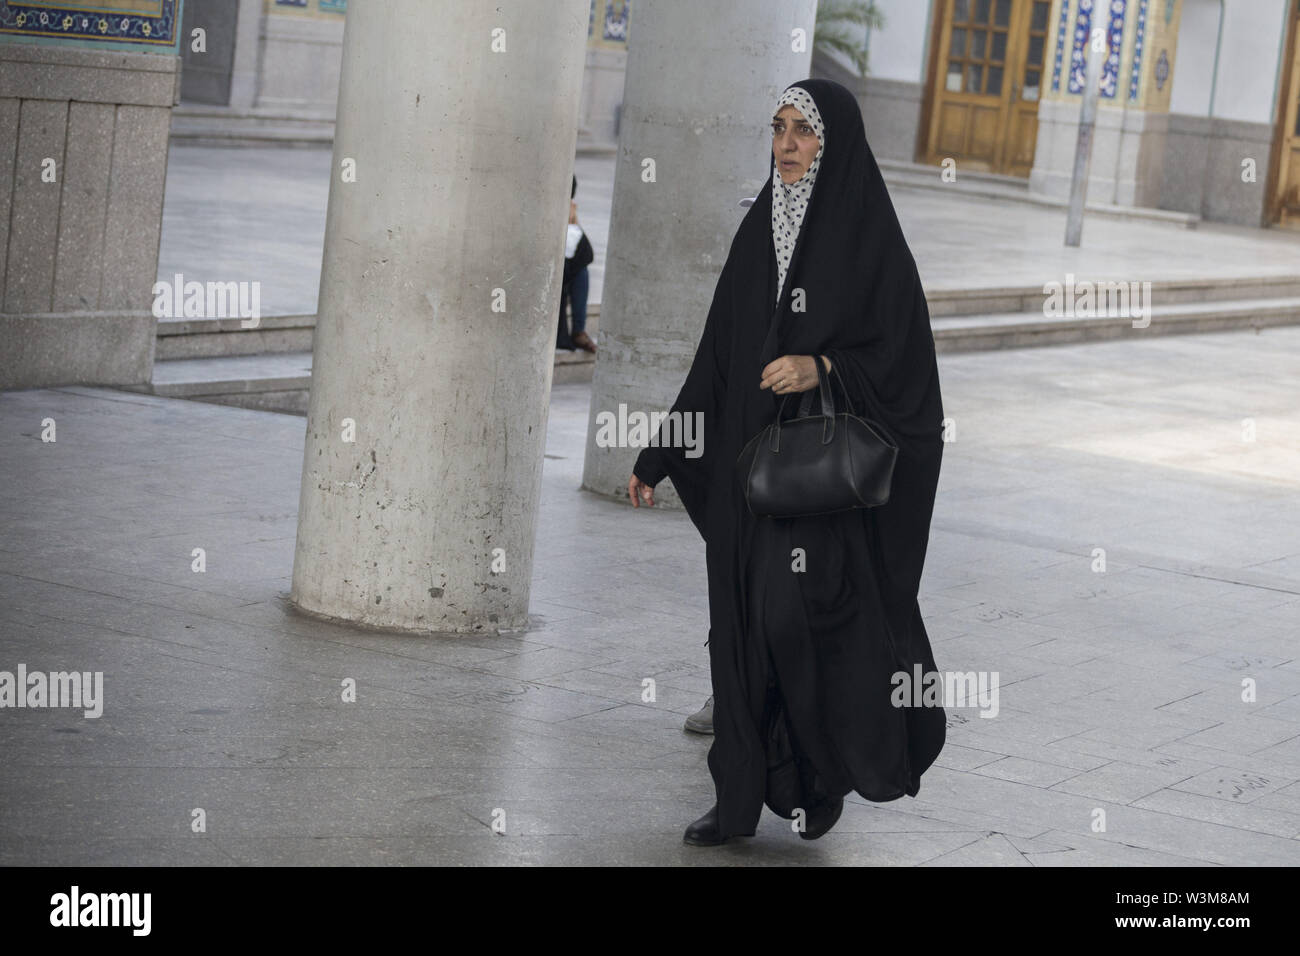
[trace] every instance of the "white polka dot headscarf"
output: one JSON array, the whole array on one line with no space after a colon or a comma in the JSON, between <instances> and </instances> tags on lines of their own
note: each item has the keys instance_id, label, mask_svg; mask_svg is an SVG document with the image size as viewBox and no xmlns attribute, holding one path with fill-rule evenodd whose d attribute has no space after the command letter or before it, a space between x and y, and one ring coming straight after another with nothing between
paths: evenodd
<instances>
[{"instance_id":1,"label":"white polka dot headscarf","mask_svg":"<svg viewBox=\"0 0 1300 956\"><path fill-rule=\"evenodd\" d=\"M794 247L806 211L825 146L824 125L816 104L810 94L801 87L793 86L786 89L778 101L774 114L778 112L786 105L792 105L806 118L820 144L817 154L803 176L793 184L786 185L781 178L777 158L773 156L771 226L778 269L777 302L780 301L786 274L789 268Z\"/></svg>"}]
</instances>

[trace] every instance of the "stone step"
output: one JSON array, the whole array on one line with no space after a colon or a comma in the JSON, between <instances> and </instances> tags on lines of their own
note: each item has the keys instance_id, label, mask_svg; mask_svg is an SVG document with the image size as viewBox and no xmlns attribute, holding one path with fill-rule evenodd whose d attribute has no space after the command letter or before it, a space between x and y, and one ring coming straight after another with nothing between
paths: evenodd
<instances>
[{"instance_id":1,"label":"stone step","mask_svg":"<svg viewBox=\"0 0 1300 956\"><path fill-rule=\"evenodd\" d=\"M218 105L184 102L172 109L173 124L178 120L188 123L223 121L248 125L279 126L299 126L305 128L312 128L325 124L332 126L335 118L331 112L253 107L243 108Z\"/></svg>"},{"instance_id":2,"label":"stone step","mask_svg":"<svg viewBox=\"0 0 1300 956\"><path fill-rule=\"evenodd\" d=\"M889 188L948 189L959 195L1025 203L1065 211L1069 201L1029 191L1028 181L1017 177L958 169L956 181L944 182L941 178L942 169L938 166L894 160L878 160L882 174ZM1145 207L1132 207L1089 201L1084 208L1088 213L1114 219L1159 222L1181 228L1194 229L1201 220L1196 214Z\"/></svg>"},{"instance_id":3,"label":"stone step","mask_svg":"<svg viewBox=\"0 0 1300 956\"><path fill-rule=\"evenodd\" d=\"M236 108L189 103L185 103L173 108L170 133L171 142L183 145L238 147L249 146L276 146L331 147L335 136L335 117L328 113L299 112L261 108ZM582 156L616 156L617 143L594 139L588 131L580 131L576 145L576 154Z\"/></svg>"},{"instance_id":4,"label":"stone step","mask_svg":"<svg viewBox=\"0 0 1300 956\"><path fill-rule=\"evenodd\" d=\"M287 352L311 352L316 315L295 315L291 316L262 316L256 329L244 329L239 318L205 319L159 319L156 340L156 361L252 355ZM600 311L600 302L587 305L587 329L598 342Z\"/></svg>"},{"instance_id":5,"label":"stone step","mask_svg":"<svg viewBox=\"0 0 1300 956\"><path fill-rule=\"evenodd\" d=\"M238 318L214 319L159 319L155 359L161 361L290 352L311 352L316 315L263 316L257 328L245 329Z\"/></svg>"},{"instance_id":6,"label":"stone step","mask_svg":"<svg viewBox=\"0 0 1300 956\"><path fill-rule=\"evenodd\" d=\"M1152 306L1149 327L1134 328L1130 317L1045 317L1039 300L1039 310L931 318L937 352L946 353L1106 341L1124 337L1242 330L1300 324L1300 295L1290 297L1233 301L1208 301ZM129 389L157 395L303 415L307 412L312 361L309 350L268 354L163 360L156 362L152 386L139 386ZM586 352L556 350L553 384L591 382L596 357Z\"/></svg>"},{"instance_id":7,"label":"stone step","mask_svg":"<svg viewBox=\"0 0 1300 956\"><path fill-rule=\"evenodd\" d=\"M316 316L310 315L263 317L257 329L243 329L238 318L218 319L165 319L159 321L156 356L159 361L311 351ZM1159 307L1198 303L1241 303L1255 300L1272 301L1300 296L1300 275L1152 281L1151 298ZM978 319L1022 313L1028 321L1041 316L1046 294L1041 286L1001 287L927 290L931 319L970 316ZM589 381L590 370L559 368L561 364L583 365L583 360L564 364L557 358L556 381ZM588 303L588 328L599 341L600 303ZM589 378L567 379L572 374L585 375Z\"/></svg>"},{"instance_id":8,"label":"stone step","mask_svg":"<svg viewBox=\"0 0 1300 956\"><path fill-rule=\"evenodd\" d=\"M593 379L595 360L595 355L582 350L569 351L556 349L555 354L555 363L552 384L590 383ZM593 339L599 348L599 338L593 334Z\"/></svg>"},{"instance_id":9,"label":"stone step","mask_svg":"<svg viewBox=\"0 0 1300 956\"><path fill-rule=\"evenodd\" d=\"M944 169L939 166L897 159L884 159L877 157L877 163L886 179L913 177L934 185L955 186L978 185L982 187L996 187L1025 195L1029 195L1028 178L958 168L957 179L952 183L945 183L939 178Z\"/></svg>"},{"instance_id":10,"label":"stone step","mask_svg":"<svg viewBox=\"0 0 1300 956\"><path fill-rule=\"evenodd\" d=\"M328 129L270 128L253 127L245 128L225 128L218 126L186 127L173 125L169 140L176 145L237 148L248 147L284 147L329 148L333 142L333 126Z\"/></svg>"},{"instance_id":11,"label":"stone step","mask_svg":"<svg viewBox=\"0 0 1300 956\"><path fill-rule=\"evenodd\" d=\"M151 386L130 386L127 390L145 392L162 396L296 414L306 415L312 364L311 351L293 352L225 357L192 358L156 361Z\"/></svg>"},{"instance_id":12,"label":"stone step","mask_svg":"<svg viewBox=\"0 0 1300 956\"><path fill-rule=\"evenodd\" d=\"M1047 317L1040 305L1038 312L1018 312L933 318L931 323L937 351L944 353L1104 341L1127 337L1231 331L1300 324L1300 295L1286 298L1196 302L1152 306L1146 328L1134 328L1134 318L1119 316L1071 317Z\"/></svg>"},{"instance_id":13,"label":"stone step","mask_svg":"<svg viewBox=\"0 0 1300 956\"><path fill-rule=\"evenodd\" d=\"M332 145L335 128L334 117L327 113L298 112L250 108L246 109L183 103L172 110L170 138L172 142L187 145L222 146L282 146L327 147Z\"/></svg>"},{"instance_id":14,"label":"stone step","mask_svg":"<svg viewBox=\"0 0 1300 956\"><path fill-rule=\"evenodd\" d=\"M617 143L597 140L582 130L577 138L575 150L576 155L583 156L600 156L611 157L617 155Z\"/></svg>"},{"instance_id":15,"label":"stone step","mask_svg":"<svg viewBox=\"0 0 1300 956\"><path fill-rule=\"evenodd\" d=\"M1213 302L1236 302L1279 299L1300 296L1300 275L1274 275L1268 276L1222 278L1211 277L1151 281L1151 300L1161 306L1188 303ZM926 290L926 296L932 318L1018 313L1041 314L1047 294L1042 286L1007 286L999 287ZM1074 276L1075 286L1085 280L1103 283L1106 277ZM1053 276L1053 281L1065 283L1067 276Z\"/></svg>"},{"instance_id":16,"label":"stone step","mask_svg":"<svg viewBox=\"0 0 1300 956\"><path fill-rule=\"evenodd\" d=\"M161 396L293 414L305 415L308 407L312 362L310 350L267 354L161 360L155 362L152 386L130 386L125 389ZM553 384L591 382L596 358L588 352L556 350Z\"/></svg>"},{"instance_id":17,"label":"stone step","mask_svg":"<svg viewBox=\"0 0 1300 956\"><path fill-rule=\"evenodd\" d=\"M1199 281L1171 283L1158 295L1154 282L1150 324L1145 328L1133 328L1133 319L1125 316L1051 317L1045 315L1042 289L982 289L982 299L970 289L952 293L967 298L946 300L944 292L929 294L936 350L945 353L1105 341L1128 336L1203 333L1300 324L1300 278L1222 280L1225 287L1248 292L1287 290L1287 295L1220 300L1212 295L1222 290ZM159 351L152 385L133 389L158 395L297 414L307 413L312 357L309 349L287 349L291 336L310 336L311 316L265 317L259 330L241 330L238 319L204 320L170 320L160 323ZM552 384L590 383L596 358L587 352L556 350ZM940 312L946 304L975 301L1012 305L1009 309L972 314ZM283 350L246 354L220 350L237 346L258 347L258 343L284 346ZM207 350L203 357L172 358L186 349ZM162 343L191 340L185 347Z\"/></svg>"}]
</instances>

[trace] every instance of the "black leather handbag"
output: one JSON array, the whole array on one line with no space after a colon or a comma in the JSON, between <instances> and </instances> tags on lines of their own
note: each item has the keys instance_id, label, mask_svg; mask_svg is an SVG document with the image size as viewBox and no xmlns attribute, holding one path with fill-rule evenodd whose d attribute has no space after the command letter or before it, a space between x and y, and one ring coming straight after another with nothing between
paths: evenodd
<instances>
[{"instance_id":1,"label":"black leather handbag","mask_svg":"<svg viewBox=\"0 0 1300 956\"><path fill-rule=\"evenodd\" d=\"M856 415L842 378L834 368L850 411L836 413L830 380L820 357L816 357L822 413L809 416L813 391L805 392L796 417L782 423L781 417L788 395L784 396L775 421L752 438L736 459L749 509L754 516L789 517L823 514L882 505L888 502L898 447L880 423Z\"/></svg>"}]
</instances>

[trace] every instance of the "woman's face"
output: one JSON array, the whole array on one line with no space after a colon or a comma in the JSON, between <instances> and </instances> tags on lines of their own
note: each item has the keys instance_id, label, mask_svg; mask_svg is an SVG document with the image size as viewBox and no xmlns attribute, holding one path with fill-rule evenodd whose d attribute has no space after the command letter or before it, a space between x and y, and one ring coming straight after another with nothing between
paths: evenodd
<instances>
[{"instance_id":1,"label":"woman's face","mask_svg":"<svg viewBox=\"0 0 1300 956\"><path fill-rule=\"evenodd\" d=\"M788 185L798 181L807 171L820 148L820 143L807 119L792 105L787 104L781 108L773 119L773 153L782 181Z\"/></svg>"}]
</instances>

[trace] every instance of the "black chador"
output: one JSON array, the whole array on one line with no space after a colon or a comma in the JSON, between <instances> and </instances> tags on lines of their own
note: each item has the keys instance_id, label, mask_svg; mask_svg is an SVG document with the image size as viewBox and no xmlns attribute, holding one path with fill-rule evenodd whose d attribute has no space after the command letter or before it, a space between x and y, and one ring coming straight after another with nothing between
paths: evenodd
<instances>
[{"instance_id":1,"label":"black chador","mask_svg":"<svg viewBox=\"0 0 1300 956\"><path fill-rule=\"evenodd\" d=\"M723 837L754 832L764 804L783 817L853 791L876 803L913 795L944 743L946 715L941 706L892 706L893 674L937 669L917 601L942 453L942 402L928 309L914 261L866 138L860 110L850 91L828 80L803 80L787 90L782 102L810 102L824 133L810 190L802 194L784 184L774 169L740 225L723 266L695 358L672 410L703 415L703 455L690 457L661 430L660 445L643 449L633 471L651 487L669 477L706 544L715 738L707 759L717 793L719 830ZM883 507L788 519L751 516L735 460L747 441L776 418L780 399L758 385L765 365L784 355L826 355L839 375L857 413L882 423L900 447L889 502ZM796 222L791 248L782 249L781 223ZM785 403L785 418L797 415L798 394Z\"/></svg>"}]
</instances>

